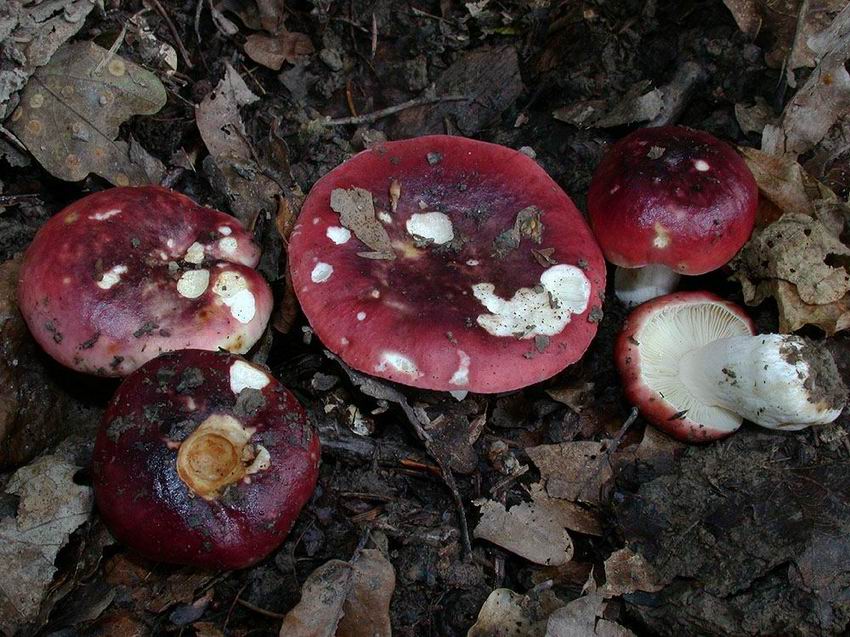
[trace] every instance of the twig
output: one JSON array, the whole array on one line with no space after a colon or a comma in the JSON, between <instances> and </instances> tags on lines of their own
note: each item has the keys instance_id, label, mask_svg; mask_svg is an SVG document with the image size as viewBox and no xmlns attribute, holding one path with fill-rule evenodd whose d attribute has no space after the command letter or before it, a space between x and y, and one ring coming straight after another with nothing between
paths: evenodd
<instances>
[{"instance_id":1,"label":"twig","mask_svg":"<svg viewBox=\"0 0 850 637\"><path fill-rule=\"evenodd\" d=\"M275 612L264 609L244 600L239 597L238 603L242 606L252 611L265 616L277 619L281 619L285 618L285 614Z\"/></svg>"},{"instance_id":2,"label":"twig","mask_svg":"<svg viewBox=\"0 0 850 637\"><path fill-rule=\"evenodd\" d=\"M638 411L637 407L633 407L629 415L604 451L597 460L595 469L588 474L581 486L579 493L580 497L584 493L587 486L590 481L596 478L602 469L605 463L610 463L610 458L619 446L625 434L638 417Z\"/></svg>"},{"instance_id":3,"label":"twig","mask_svg":"<svg viewBox=\"0 0 850 637\"><path fill-rule=\"evenodd\" d=\"M119 34L116 38L104 57L95 67L91 73L92 76L98 74L102 69L112 58L120 47L124 40L127 29L127 22L125 22Z\"/></svg>"},{"instance_id":4,"label":"twig","mask_svg":"<svg viewBox=\"0 0 850 637\"><path fill-rule=\"evenodd\" d=\"M236 605L240 599L241 595L248 586L250 582L246 582L240 589L237 593L234 599L229 608L223 627L223 632L226 633L228 624L232 615L234 609Z\"/></svg>"},{"instance_id":5,"label":"twig","mask_svg":"<svg viewBox=\"0 0 850 637\"><path fill-rule=\"evenodd\" d=\"M317 122L322 126L360 125L374 122L397 113L415 107L440 102L472 100L471 97L460 95L450 95L448 96L432 96L416 98L397 105L378 110L373 112L356 116L334 119L328 119Z\"/></svg>"},{"instance_id":6,"label":"twig","mask_svg":"<svg viewBox=\"0 0 850 637\"><path fill-rule=\"evenodd\" d=\"M187 50L173 22L168 14L158 0L147 0L150 4L164 20L175 41L185 65L190 69L194 68Z\"/></svg>"},{"instance_id":7,"label":"twig","mask_svg":"<svg viewBox=\"0 0 850 637\"><path fill-rule=\"evenodd\" d=\"M0 209L17 205L21 203L29 203L38 204L42 203L39 194L19 194L17 195L0 195Z\"/></svg>"},{"instance_id":8,"label":"twig","mask_svg":"<svg viewBox=\"0 0 850 637\"><path fill-rule=\"evenodd\" d=\"M25 153L29 152L27 148L14 133L13 133L0 124L0 132L10 143L16 147L21 151Z\"/></svg>"}]
</instances>

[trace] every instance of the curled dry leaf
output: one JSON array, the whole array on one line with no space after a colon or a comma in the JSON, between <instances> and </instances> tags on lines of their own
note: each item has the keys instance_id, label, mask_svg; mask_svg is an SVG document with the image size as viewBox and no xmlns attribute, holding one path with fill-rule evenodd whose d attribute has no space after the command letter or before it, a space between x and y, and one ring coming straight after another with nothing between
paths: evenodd
<instances>
[{"instance_id":1,"label":"curled dry leaf","mask_svg":"<svg viewBox=\"0 0 850 637\"><path fill-rule=\"evenodd\" d=\"M35 620L57 570L53 562L71 534L88 519L93 507L92 488L74 483L73 476L80 469L57 456L44 456L14 473L4 491L19 498L16 516L0 518L0 557L4 566L0 571L0 632L7 634L15 633L17 627Z\"/></svg>"},{"instance_id":2,"label":"curled dry leaf","mask_svg":"<svg viewBox=\"0 0 850 637\"><path fill-rule=\"evenodd\" d=\"M569 512L565 515L556 502L545 497L539 489L538 498L531 502L524 502L507 509L501 503L491 500L480 500L475 503L481 508L481 518L473 533L474 537L487 540L534 563L550 566L562 565L572 559L574 543L565 529L565 522L569 520Z\"/></svg>"},{"instance_id":3,"label":"curled dry leaf","mask_svg":"<svg viewBox=\"0 0 850 637\"><path fill-rule=\"evenodd\" d=\"M522 595L506 588L499 588L492 591L480 610L476 622L467 633L467 637L541 637L545 634L547 619L552 612L564 605L551 591L544 591L537 595Z\"/></svg>"},{"instance_id":4,"label":"curled dry leaf","mask_svg":"<svg viewBox=\"0 0 850 637\"><path fill-rule=\"evenodd\" d=\"M132 156L128 143L116 140L120 125L133 115L156 113L166 104L166 91L155 75L91 42L78 42L61 48L47 65L38 70L27 85L18 108L12 114L10 127L47 171L55 176L68 181L80 181L93 171L118 186L152 183L145 164Z\"/></svg>"},{"instance_id":5,"label":"curled dry leaf","mask_svg":"<svg viewBox=\"0 0 850 637\"><path fill-rule=\"evenodd\" d=\"M285 616L280 632L280 637L332 637L337 634L349 637L389 637L391 633L389 613L389 605L395 586L395 571L380 551L372 549L363 549L349 562L331 560L319 567L308 577L303 586L301 601Z\"/></svg>"},{"instance_id":6,"label":"curled dry leaf","mask_svg":"<svg viewBox=\"0 0 850 637\"><path fill-rule=\"evenodd\" d=\"M377 259L394 259L395 256L389 235L384 227L377 218L372 195L369 191L357 187L349 189L336 189L332 191L330 205L332 209L340 215L340 224L353 232L358 239L373 251L357 253L361 257Z\"/></svg>"},{"instance_id":7,"label":"curled dry leaf","mask_svg":"<svg viewBox=\"0 0 850 637\"><path fill-rule=\"evenodd\" d=\"M628 548L623 548L616 551L607 558L604 562L606 582L598 591L604 597L614 597L637 591L654 592L661 590L663 586L653 568L644 557Z\"/></svg>"},{"instance_id":8,"label":"curled dry leaf","mask_svg":"<svg viewBox=\"0 0 850 637\"><path fill-rule=\"evenodd\" d=\"M546 491L550 497L593 504L599 504L604 498L605 494L613 479L613 473L602 443L590 441L577 441L526 448L526 452L538 468L545 483Z\"/></svg>"},{"instance_id":9,"label":"curled dry leaf","mask_svg":"<svg viewBox=\"0 0 850 637\"><path fill-rule=\"evenodd\" d=\"M285 62L295 63L301 58L310 55L314 52L314 48L308 36L302 33L285 31L275 36L268 36L260 34L253 34L248 37L244 45L245 53L256 62L276 71L280 70Z\"/></svg>"}]
</instances>

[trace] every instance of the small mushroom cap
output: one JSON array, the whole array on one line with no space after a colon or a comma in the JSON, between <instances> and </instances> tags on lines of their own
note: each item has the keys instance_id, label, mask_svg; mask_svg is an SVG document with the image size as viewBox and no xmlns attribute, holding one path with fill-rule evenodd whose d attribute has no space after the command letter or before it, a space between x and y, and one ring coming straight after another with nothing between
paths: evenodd
<instances>
[{"instance_id":1,"label":"small mushroom cap","mask_svg":"<svg viewBox=\"0 0 850 637\"><path fill-rule=\"evenodd\" d=\"M220 569L242 568L261 560L282 542L316 485L320 452L318 438L296 398L264 369L233 354L183 349L151 360L125 379L108 406L95 443L93 471L96 498L101 515L116 538L139 553L154 560Z\"/></svg>"},{"instance_id":2,"label":"small mushroom cap","mask_svg":"<svg viewBox=\"0 0 850 637\"><path fill-rule=\"evenodd\" d=\"M580 358L596 333L605 285L605 268L602 254L583 217L563 191L530 157L505 147L458 137L428 136L378 145L357 155L318 181L305 202L290 241L289 254L293 286L307 318L325 346L359 371L416 387L445 391L499 392L520 388L548 378ZM342 215L373 210L375 214L367 232L345 227Z\"/></svg>"},{"instance_id":3,"label":"small mushroom cap","mask_svg":"<svg viewBox=\"0 0 850 637\"><path fill-rule=\"evenodd\" d=\"M729 146L707 133L678 126L639 129L612 145L595 172L588 194L588 211L591 225L607 260L626 269L655 264L664 265L681 274L696 275L714 270L726 264L748 240L754 224L758 198L758 189L754 178L742 158Z\"/></svg>"},{"instance_id":4,"label":"small mushroom cap","mask_svg":"<svg viewBox=\"0 0 850 637\"><path fill-rule=\"evenodd\" d=\"M266 281L253 269L259 259L259 249L236 219L221 212L200 206L187 197L158 186L114 188L87 196L59 212L40 229L24 257L18 290L20 308L35 339L54 359L75 370L105 376L124 376L161 352L184 348L221 349L244 354L261 337L272 309L272 294Z\"/></svg>"},{"instance_id":5,"label":"small mushroom cap","mask_svg":"<svg viewBox=\"0 0 850 637\"><path fill-rule=\"evenodd\" d=\"M705 442L725 437L737 430L744 420L740 416L725 409L704 404L688 391L680 376L679 362L686 353L722 338L755 334L754 325L741 308L707 292L683 292L658 297L640 306L629 315L615 345L615 361L622 380L625 396L630 403L638 408L646 420L675 438L689 442Z\"/></svg>"}]
</instances>

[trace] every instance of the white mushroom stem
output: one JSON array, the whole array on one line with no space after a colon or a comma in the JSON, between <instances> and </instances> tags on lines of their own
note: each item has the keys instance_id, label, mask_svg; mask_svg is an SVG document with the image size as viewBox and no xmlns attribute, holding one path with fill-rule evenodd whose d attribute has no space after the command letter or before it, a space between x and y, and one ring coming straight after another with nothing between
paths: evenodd
<instances>
[{"instance_id":1,"label":"white mushroom stem","mask_svg":"<svg viewBox=\"0 0 850 637\"><path fill-rule=\"evenodd\" d=\"M670 293L677 287L681 275L664 265L650 265L640 268L628 268L616 267L614 279L615 287L615 296L628 307L634 307L654 298Z\"/></svg>"},{"instance_id":2,"label":"white mushroom stem","mask_svg":"<svg viewBox=\"0 0 850 637\"><path fill-rule=\"evenodd\" d=\"M813 425L830 423L840 415L848 395L831 354L824 348L802 338L791 335L768 334L753 336L736 336L717 340L684 355L680 360L679 369L682 382L695 397L706 404L724 408L766 428L782 430L797 430Z\"/></svg>"}]
</instances>

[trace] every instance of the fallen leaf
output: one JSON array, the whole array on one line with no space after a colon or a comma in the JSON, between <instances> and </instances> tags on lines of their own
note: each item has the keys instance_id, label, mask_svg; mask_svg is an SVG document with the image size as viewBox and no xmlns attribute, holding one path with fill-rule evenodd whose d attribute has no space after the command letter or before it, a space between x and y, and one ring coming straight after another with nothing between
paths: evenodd
<instances>
[{"instance_id":1,"label":"fallen leaf","mask_svg":"<svg viewBox=\"0 0 850 637\"><path fill-rule=\"evenodd\" d=\"M0 631L10 634L16 632L16 628L33 620L37 617L43 598L47 595L57 569L54 564L57 555L77 528L88 520L93 507L92 488L74 483L73 477L79 468L55 456L42 456L29 465L18 470L10 479L5 488L6 493L18 496L17 516L0 518L0 557L4 566L0 573Z\"/></svg>"},{"instance_id":2,"label":"fallen leaf","mask_svg":"<svg viewBox=\"0 0 850 637\"><path fill-rule=\"evenodd\" d=\"M800 297L793 285L784 281L770 281L759 286L758 293L750 301L744 300L751 305L757 305L768 296L775 298L779 312L779 331L783 333L789 333L800 329L806 325L813 325L823 330L827 336L832 336L838 332L850 329L850 295L845 297L833 303L820 305L814 305L806 304Z\"/></svg>"},{"instance_id":3,"label":"fallen leaf","mask_svg":"<svg viewBox=\"0 0 850 637\"><path fill-rule=\"evenodd\" d=\"M301 58L308 56L314 52L314 48L308 36L302 33L284 31L276 36L268 36L260 34L253 34L248 37L244 45L245 53L253 60L275 71L279 71L285 62L295 63Z\"/></svg>"},{"instance_id":4,"label":"fallen leaf","mask_svg":"<svg viewBox=\"0 0 850 637\"><path fill-rule=\"evenodd\" d=\"M600 593L590 593L571 602L565 606L553 612L548 621L545 637L634 637L634 633L605 617L606 607L610 604Z\"/></svg>"},{"instance_id":5,"label":"fallen leaf","mask_svg":"<svg viewBox=\"0 0 850 637\"><path fill-rule=\"evenodd\" d=\"M762 21L757 0L723 0L723 4L727 7L732 14L740 30L747 35L753 38L757 35L761 27Z\"/></svg>"},{"instance_id":6,"label":"fallen leaf","mask_svg":"<svg viewBox=\"0 0 850 637\"><path fill-rule=\"evenodd\" d=\"M604 597L615 597L636 591L657 592L664 587L651 565L639 554L626 547L613 552L604 563L606 582L597 591Z\"/></svg>"},{"instance_id":7,"label":"fallen leaf","mask_svg":"<svg viewBox=\"0 0 850 637\"><path fill-rule=\"evenodd\" d=\"M98 5L90 0L61 0L48 3L40 2L14 2L4 3L4 13L0 22L0 40L3 44L3 64L0 70L0 121L4 120L15 103L13 97L27 82L36 69L48 63L56 51L82 28L89 13Z\"/></svg>"},{"instance_id":8,"label":"fallen leaf","mask_svg":"<svg viewBox=\"0 0 850 637\"><path fill-rule=\"evenodd\" d=\"M434 419L430 420L424 410L415 410L423 424L423 428L431 437L431 444L433 452L439 456L446 459L451 469L463 474L470 474L477 470L478 464L478 454L473 446L483 431L486 421L486 415L477 416L471 419L461 409L460 405L456 404L446 408Z\"/></svg>"},{"instance_id":9,"label":"fallen leaf","mask_svg":"<svg viewBox=\"0 0 850 637\"><path fill-rule=\"evenodd\" d=\"M544 226L540 219L542 212L537 206L528 206L517 213L513 226L499 234L493 241L492 255L497 258L502 258L509 253L519 247L521 240L526 237L538 245L541 243Z\"/></svg>"},{"instance_id":10,"label":"fallen leaf","mask_svg":"<svg viewBox=\"0 0 850 637\"><path fill-rule=\"evenodd\" d=\"M540 471L549 497L582 502L597 505L603 500L606 491L613 479L613 472L605 454L603 443L588 441L577 441L526 448L526 452Z\"/></svg>"},{"instance_id":11,"label":"fallen leaf","mask_svg":"<svg viewBox=\"0 0 850 637\"><path fill-rule=\"evenodd\" d=\"M542 483L534 483L529 487L529 492L535 505L549 515L566 529L587 535L602 536L603 530L600 515L596 512L569 501L550 497L546 491Z\"/></svg>"},{"instance_id":12,"label":"fallen leaf","mask_svg":"<svg viewBox=\"0 0 850 637\"><path fill-rule=\"evenodd\" d=\"M735 113L736 119L741 129L745 134L754 133L761 134L767 124L774 124L777 118L773 110L764 98L756 95L754 104L747 106L743 104L735 104Z\"/></svg>"},{"instance_id":13,"label":"fallen leaf","mask_svg":"<svg viewBox=\"0 0 850 637\"><path fill-rule=\"evenodd\" d=\"M332 209L340 215L340 222L342 226L352 231L356 237L373 251L357 253L360 257L379 259L394 259L395 255L389 235L376 216L372 194L369 191L355 187L350 189L334 189L331 194L330 205Z\"/></svg>"},{"instance_id":14,"label":"fallen leaf","mask_svg":"<svg viewBox=\"0 0 850 637\"><path fill-rule=\"evenodd\" d=\"M262 213L270 219L277 209L278 197L284 196L280 185L266 174L262 167L258 165L240 114L240 108L254 103L259 99L248 87L242 78L229 63L225 62L225 76L196 109L196 125L211 156L204 161L204 166L210 176L214 186L229 198L234 215L248 228L252 229Z\"/></svg>"},{"instance_id":15,"label":"fallen leaf","mask_svg":"<svg viewBox=\"0 0 850 637\"><path fill-rule=\"evenodd\" d=\"M583 381L564 386L547 389L545 391L552 399L565 405L578 414L580 414L593 398L594 383Z\"/></svg>"},{"instance_id":16,"label":"fallen leaf","mask_svg":"<svg viewBox=\"0 0 850 637\"><path fill-rule=\"evenodd\" d=\"M563 524L558 511L539 502L522 502L506 510L504 504L487 499L474 502L481 509L481 518L473 533L474 537L487 540L534 563L549 566L561 565L571 560L573 553L573 543Z\"/></svg>"},{"instance_id":17,"label":"fallen leaf","mask_svg":"<svg viewBox=\"0 0 850 637\"><path fill-rule=\"evenodd\" d=\"M79 42L62 47L47 64L33 75L22 94L21 103L12 115L10 127L47 171L55 176L68 181L80 181L92 172L119 186L150 183L145 167L134 162L126 142L116 140L120 125L133 115L156 113L166 104L166 91L155 75L91 42Z\"/></svg>"},{"instance_id":18,"label":"fallen leaf","mask_svg":"<svg viewBox=\"0 0 850 637\"><path fill-rule=\"evenodd\" d=\"M606 100L583 100L558 109L553 112L555 119L580 127L591 128L606 128L652 120L659 115L664 104L662 91L656 88L650 89L651 81L642 80L632 85L622 96Z\"/></svg>"},{"instance_id":19,"label":"fallen leaf","mask_svg":"<svg viewBox=\"0 0 850 637\"><path fill-rule=\"evenodd\" d=\"M337 634L353 637L387 637L391 635L389 612L389 605L395 585L395 575L393 567L379 550L365 549L356 554L351 561L331 560L319 567L308 577L303 586L301 600L285 617L279 633L281 637L332 637Z\"/></svg>"},{"instance_id":20,"label":"fallen leaf","mask_svg":"<svg viewBox=\"0 0 850 637\"><path fill-rule=\"evenodd\" d=\"M130 554L117 554L108 560L104 567L104 580L121 593L121 597L132 601L137 610L158 614L174 604L188 604L194 601L195 591L204 586L212 577L210 573L186 567L164 567L143 558Z\"/></svg>"},{"instance_id":21,"label":"fallen leaf","mask_svg":"<svg viewBox=\"0 0 850 637\"><path fill-rule=\"evenodd\" d=\"M272 319L272 326L279 332L283 334L289 333L298 315L299 305L292 284L289 267L285 271L283 296L279 304L275 307ZM297 211L293 209L293 205L288 198L279 197L278 210L275 219L275 227L285 246L288 245L288 241L297 219Z\"/></svg>"},{"instance_id":22,"label":"fallen leaf","mask_svg":"<svg viewBox=\"0 0 850 637\"><path fill-rule=\"evenodd\" d=\"M564 603L549 590L536 595L521 595L509 589L499 588L492 591L480 610L476 622L467 633L467 637L544 637L548 616Z\"/></svg>"},{"instance_id":23,"label":"fallen leaf","mask_svg":"<svg viewBox=\"0 0 850 637\"><path fill-rule=\"evenodd\" d=\"M821 33L808 39L808 44L816 53L819 61L815 69L786 106L779 124L765 126L762 141L762 150L775 155L789 154L800 155L810 150L821 141L838 119L846 114L850 108L850 73L844 66L850 55L850 3L835 18L831 25Z\"/></svg>"}]
</instances>

